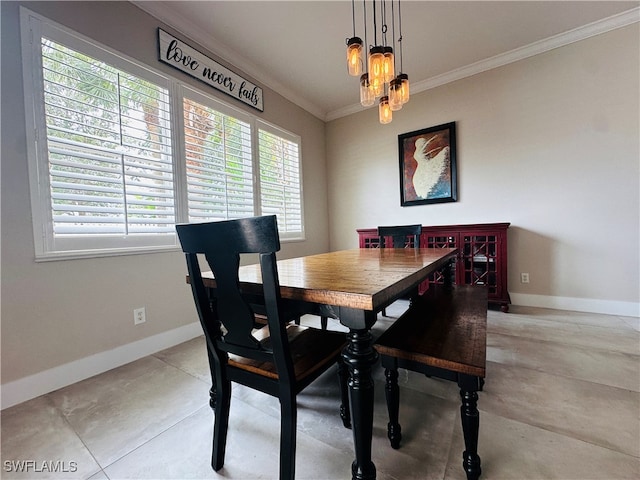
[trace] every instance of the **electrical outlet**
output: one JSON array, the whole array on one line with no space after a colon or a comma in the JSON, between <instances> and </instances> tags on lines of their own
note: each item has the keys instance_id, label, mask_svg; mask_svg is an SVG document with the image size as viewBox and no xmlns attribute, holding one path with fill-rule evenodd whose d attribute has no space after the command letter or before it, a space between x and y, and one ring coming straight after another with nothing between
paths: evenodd
<instances>
[{"instance_id":1,"label":"electrical outlet","mask_svg":"<svg viewBox=\"0 0 640 480\"><path fill-rule=\"evenodd\" d=\"M138 325L146 322L146 316L145 307L141 307L141 308L134 309L134 325Z\"/></svg>"},{"instance_id":2,"label":"electrical outlet","mask_svg":"<svg viewBox=\"0 0 640 480\"><path fill-rule=\"evenodd\" d=\"M530 283L529 282L529 273L521 273L521 283L526 284Z\"/></svg>"}]
</instances>

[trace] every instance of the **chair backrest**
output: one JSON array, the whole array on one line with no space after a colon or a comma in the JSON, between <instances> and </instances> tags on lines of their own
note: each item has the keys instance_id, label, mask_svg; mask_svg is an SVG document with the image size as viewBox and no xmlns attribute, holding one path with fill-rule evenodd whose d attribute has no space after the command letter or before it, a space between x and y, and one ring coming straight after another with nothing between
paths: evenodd
<instances>
[{"instance_id":1,"label":"chair backrest","mask_svg":"<svg viewBox=\"0 0 640 480\"><path fill-rule=\"evenodd\" d=\"M288 343L286 339L286 325L280 321L281 302L275 252L280 250L276 215L196 224L176 225L176 230L185 255L195 304L211 353L220 366L226 364L228 352L255 360L275 362L280 380L290 380L294 374ZM239 283L239 268L241 254L259 254L263 286L262 292L242 292ZM252 305L262 305L266 312L271 341L268 349L251 334L256 322ZM214 298L210 298L203 282L198 257L198 253L204 256L215 278L216 286Z\"/></svg>"},{"instance_id":2,"label":"chair backrest","mask_svg":"<svg viewBox=\"0 0 640 480\"><path fill-rule=\"evenodd\" d=\"M422 229L422 225L418 224L414 225L386 226L378 226L379 248L385 248L386 246L385 241L387 237L392 237L392 248L419 248L419 239Z\"/></svg>"}]
</instances>

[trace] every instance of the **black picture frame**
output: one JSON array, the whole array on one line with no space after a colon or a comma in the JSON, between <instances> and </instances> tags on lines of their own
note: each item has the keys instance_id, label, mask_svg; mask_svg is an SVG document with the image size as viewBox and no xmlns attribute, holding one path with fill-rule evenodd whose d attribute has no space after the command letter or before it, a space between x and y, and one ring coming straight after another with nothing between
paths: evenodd
<instances>
[{"instance_id":1,"label":"black picture frame","mask_svg":"<svg viewBox=\"0 0 640 480\"><path fill-rule=\"evenodd\" d=\"M400 179L401 206L409 206L450 202L457 202L457 169L456 134L455 121L398 135Z\"/></svg>"}]
</instances>

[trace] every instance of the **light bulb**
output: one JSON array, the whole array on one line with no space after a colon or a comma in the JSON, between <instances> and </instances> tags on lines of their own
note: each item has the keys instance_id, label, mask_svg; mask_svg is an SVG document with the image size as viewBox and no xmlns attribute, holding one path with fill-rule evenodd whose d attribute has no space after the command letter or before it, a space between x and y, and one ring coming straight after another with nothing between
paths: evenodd
<instances>
[{"instance_id":1,"label":"light bulb","mask_svg":"<svg viewBox=\"0 0 640 480\"><path fill-rule=\"evenodd\" d=\"M369 82L368 76L367 72L360 77L360 102L363 107L368 107L374 104L375 100L375 94Z\"/></svg>"},{"instance_id":2,"label":"light bulb","mask_svg":"<svg viewBox=\"0 0 640 480\"><path fill-rule=\"evenodd\" d=\"M410 96L408 75L403 73L400 73L397 78L401 81L401 85L402 99L403 104L408 102Z\"/></svg>"},{"instance_id":3,"label":"light bulb","mask_svg":"<svg viewBox=\"0 0 640 480\"><path fill-rule=\"evenodd\" d=\"M380 98L379 109L379 120L381 124L389 124L392 120L392 113L391 109L389 105L388 96L384 96Z\"/></svg>"},{"instance_id":4,"label":"light bulb","mask_svg":"<svg viewBox=\"0 0 640 480\"><path fill-rule=\"evenodd\" d=\"M394 66L394 55L392 47L388 46L383 48L383 74L385 83L389 83L395 77Z\"/></svg>"},{"instance_id":5,"label":"light bulb","mask_svg":"<svg viewBox=\"0 0 640 480\"><path fill-rule=\"evenodd\" d=\"M362 71L362 62L361 58L362 44L362 40L358 37L351 37L347 42L347 66L349 75L354 76L359 76Z\"/></svg>"},{"instance_id":6,"label":"light bulb","mask_svg":"<svg viewBox=\"0 0 640 480\"><path fill-rule=\"evenodd\" d=\"M370 49L368 60L368 66L369 80L373 86L377 88L376 85L382 85L384 82L384 68L383 64L384 60L384 52L383 47L379 46L375 46Z\"/></svg>"},{"instance_id":7,"label":"light bulb","mask_svg":"<svg viewBox=\"0 0 640 480\"><path fill-rule=\"evenodd\" d=\"M403 104L402 99L402 89L401 80L397 78L391 80L389 84L389 105L392 111L396 111L401 109Z\"/></svg>"}]
</instances>

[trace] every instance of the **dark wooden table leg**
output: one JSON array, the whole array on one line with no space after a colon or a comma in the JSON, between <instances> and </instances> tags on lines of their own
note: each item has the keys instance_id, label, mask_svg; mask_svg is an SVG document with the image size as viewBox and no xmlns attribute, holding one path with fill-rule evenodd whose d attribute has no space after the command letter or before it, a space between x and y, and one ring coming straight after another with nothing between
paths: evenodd
<instances>
[{"instance_id":1,"label":"dark wooden table leg","mask_svg":"<svg viewBox=\"0 0 640 480\"><path fill-rule=\"evenodd\" d=\"M476 377L461 375L458 383L460 387L460 395L462 403L460 408L465 448L463 455L463 466L468 480L477 480L481 474L481 461L477 451L479 432L479 413L477 407L477 403L478 397L477 392L480 387L480 379Z\"/></svg>"},{"instance_id":2,"label":"dark wooden table leg","mask_svg":"<svg viewBox=\"0 0 640 480\"><path fill-rule=\"evenodd\" d=\"M349 344L345 348L342 355L345 363L349 370L349 394L355 452L355 459L352 465L352 480L375 480L376 476L375 466L371 459L371 452L373 425L374 385L371 374L372 366L376 363L378 356L372 345L372 336L366 327L365 329L351 329L348 335ZM344 321L342 315L340 321Z\"/></svg>"}]
</instances>

